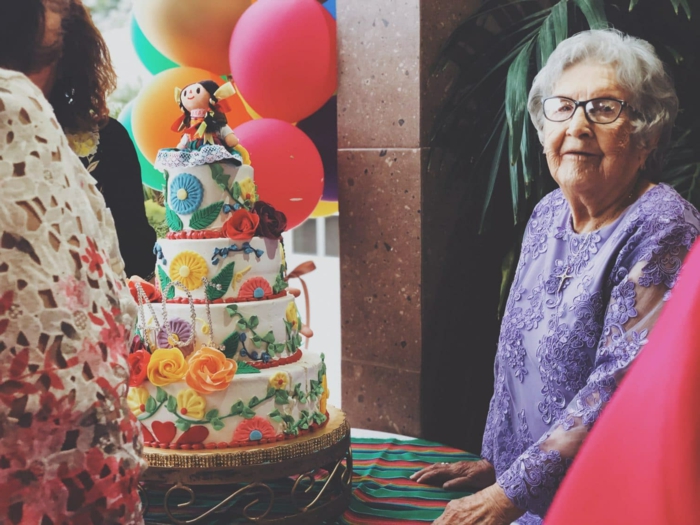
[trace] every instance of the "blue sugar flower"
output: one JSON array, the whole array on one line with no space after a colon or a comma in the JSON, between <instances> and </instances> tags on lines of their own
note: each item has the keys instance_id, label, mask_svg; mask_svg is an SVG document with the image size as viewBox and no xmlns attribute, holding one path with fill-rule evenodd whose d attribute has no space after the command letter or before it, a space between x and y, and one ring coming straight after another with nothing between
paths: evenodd
<instances>
[{"instance_id":1,"label":"blue sugar flower","mask_svg":"<svg viewBox=\"0 0 700 525\"><path fill-rule=\"evenodd\" d=\"M201 183L194 175L183 173L174 178L170 184L169 197L169 203L171 208L178 214L191 214L199 208L203 198L203 188Z\"/></svg>"}]
</instances>

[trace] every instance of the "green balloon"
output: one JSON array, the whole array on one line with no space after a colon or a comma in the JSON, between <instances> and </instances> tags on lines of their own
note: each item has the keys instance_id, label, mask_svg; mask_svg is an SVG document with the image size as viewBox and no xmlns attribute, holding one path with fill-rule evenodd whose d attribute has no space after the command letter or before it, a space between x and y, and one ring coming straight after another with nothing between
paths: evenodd
<instances>
[{"instance_id":1,"label":"green balloon","mask_svg":"<svg viewBox=\"0 0 700 525\"><path fill-rule=\"evenodd\" d=\"M149 42L139 26L133 13L131 19L131 36L134 47L138 56L146 68L154 75L171 68L179 67L179 65L163 55Z\"/></svg>"},{"instance_id":2,"label":"green balloon","mask_svg":"<svg viewBox=\"0 0 700 525\"><path fill-rule=\"evenodd\" d=\"M158 191L163 191L165 183L165 179L163 174L154 168L147 158L142 154L133 136L132 123L132 113L134 101L130 101L122 110L118 118L119 122L124 126L130 136L136 150L141 169L142 183Z\"/></svg>"}]
</instances>

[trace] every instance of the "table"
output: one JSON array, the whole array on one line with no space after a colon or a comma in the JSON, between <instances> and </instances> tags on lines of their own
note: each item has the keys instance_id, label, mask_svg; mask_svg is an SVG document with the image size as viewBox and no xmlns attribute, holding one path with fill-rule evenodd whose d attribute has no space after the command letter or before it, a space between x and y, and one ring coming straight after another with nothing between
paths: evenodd
<instances>
[{"instance_id":1,"label":"table","mask_svg":"<svg viewBox=\"0 0 700 525\"><path fill-rule=\"evenodd\" d=\"M392 525L396 524L421 525L432 522L439 517L450 500L463 497L470 493L446 491L441 488L417 484L408 478L411 474L433 463L480 459L474 455L436 443L399 435L352 429L353 469L353 492L349 508L334 525ZM149 514L158 518L159 509L152 508ZM212 502L216 501L217 495L211 494ZM202 500L201 505L207 506L207 502Z\"/></svg>"}]
</instances>

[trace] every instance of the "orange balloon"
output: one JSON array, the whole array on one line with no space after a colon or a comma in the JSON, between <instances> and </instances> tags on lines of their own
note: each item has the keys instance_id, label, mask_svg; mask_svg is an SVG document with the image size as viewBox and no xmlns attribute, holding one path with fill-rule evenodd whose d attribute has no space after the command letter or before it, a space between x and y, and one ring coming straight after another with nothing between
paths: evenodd
<instances>
[{"instance_id":1,"label":"orange balloon","mask_svg":"<svg viewBox=\"0 0 700 525\"><path fill-rule=\"evenodd\" d=\"M236 23L242 14L251 4L251 0L210 0L202 1L166 0L134 0L134 12L139 26L150 43L166 57L183 66L203 68L221 74L230 72L228 55L231 36Z\"/></svg>"},{"instance_id":2,"label":"orange balloon","mask_svg":"<svg viewBox=\"0 0 700 525\"><path fill-rule=\"evenodd\" d=\"M151 163L155 162L158 150L162 148L173 148L178 144L181 138L181 133L172 131L171 126L183 114L175 98L175 87L183 88L190 84L204 80L213 80L220 85L224 82L216 75L209 71L197 68L181 67L164 71L153 77L152 81L143 88L135 101L132 116L132 125L134 138L141 152ZM226 114L229 126L233 128L251 119L239 97L235 95L225 100L231 105L231 111Z\"/></svg>"}]
</instances>

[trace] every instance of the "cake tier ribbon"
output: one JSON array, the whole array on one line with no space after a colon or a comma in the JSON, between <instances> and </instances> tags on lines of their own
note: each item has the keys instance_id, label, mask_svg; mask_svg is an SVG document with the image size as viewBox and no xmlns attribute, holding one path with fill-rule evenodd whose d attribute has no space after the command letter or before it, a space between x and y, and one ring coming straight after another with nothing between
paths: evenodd
<instances>
[{"instance_id":1,"label":"cake tier ribbon","mask_svg":"<svg viewBox=\"0 0 700 525\"><path fill-rule=\"evenodd\" d=\"M313 334L310 327L310 300L306 283L301 277L317 269L313 261L306 261L306 262L299 264L295 269L288 273L285 279L288 283L289 279L295 278L299 280L301 284L304 293L305 303L306 324L301 329L301 333L306 337L305 348L308 349L309 339Z\"/></svg>"}]
</instances>

